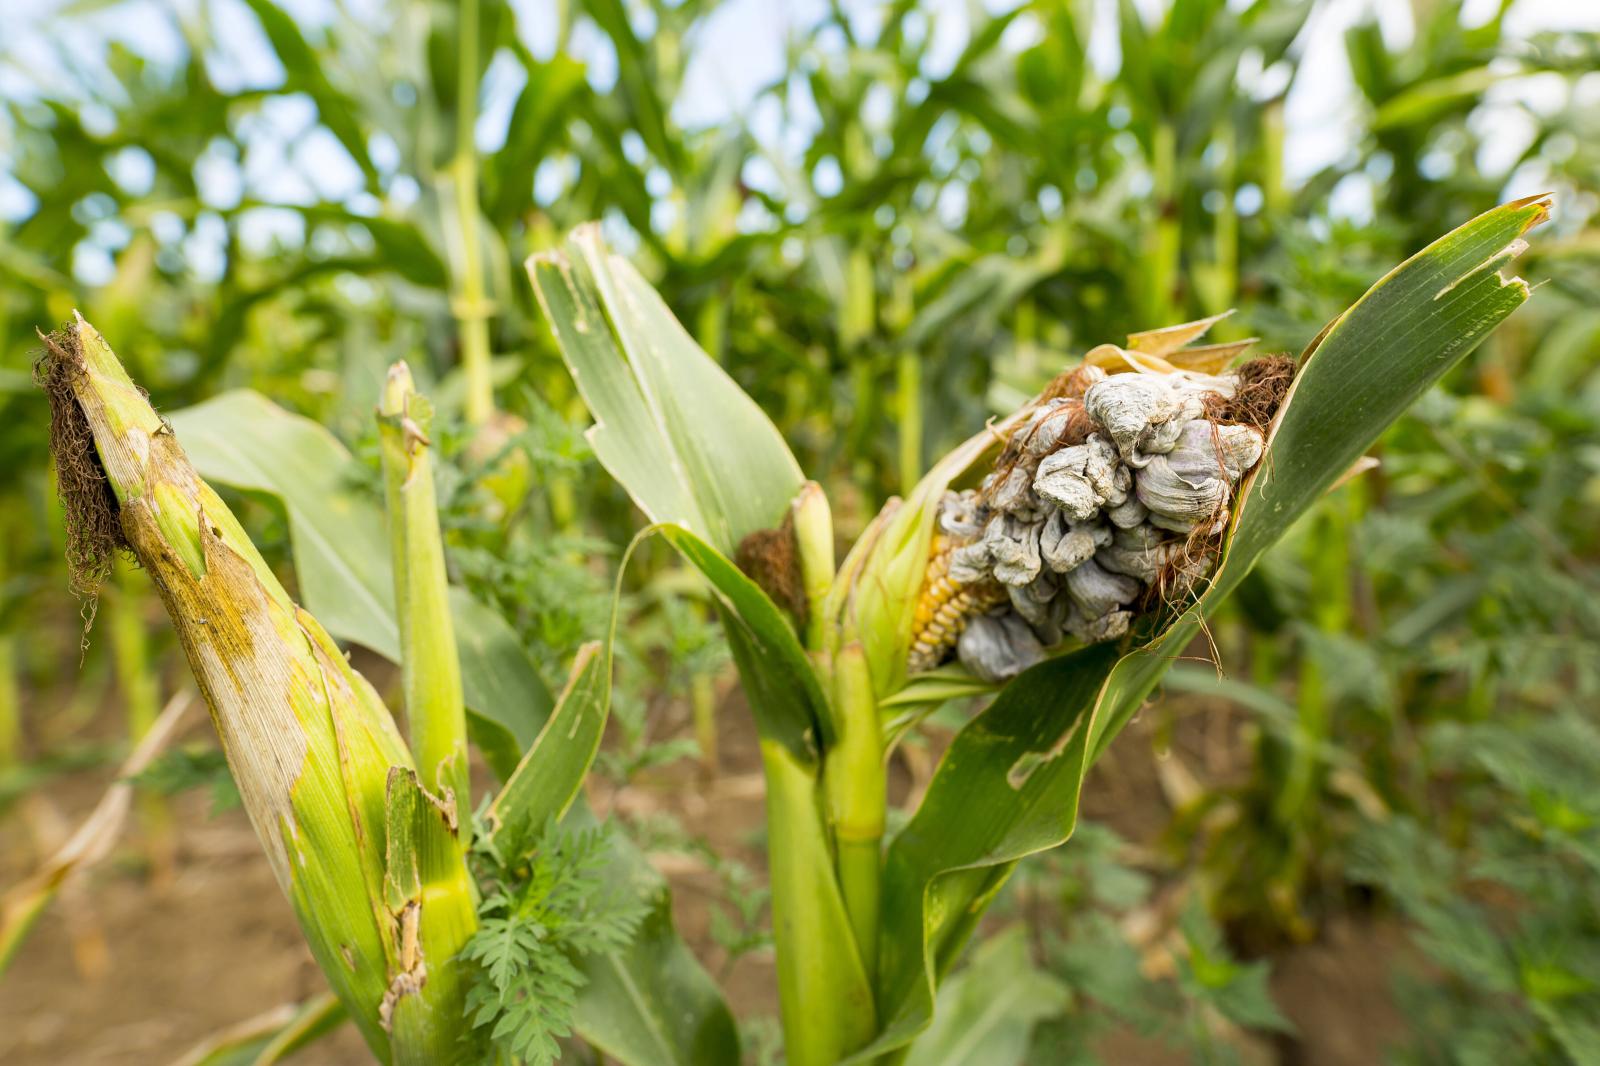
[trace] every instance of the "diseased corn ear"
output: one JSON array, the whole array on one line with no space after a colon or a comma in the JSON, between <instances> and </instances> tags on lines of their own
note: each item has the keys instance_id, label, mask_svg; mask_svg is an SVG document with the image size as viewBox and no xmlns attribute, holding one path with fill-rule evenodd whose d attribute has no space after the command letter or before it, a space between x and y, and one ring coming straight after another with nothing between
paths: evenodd
<instances>
[{"instance_id":1,"label":"diseased corn ear","mask_svg":"<svg viewBox=\"0 0 1600 1066\"><path fill-rule=\"evenodd\" d=\"M948 490L957 474L942 474L931 540L905 662L908 675L931 670L953 654L977 677L998 682L1017 674L1069 640L1085 644L1122 638L1141 617L1185 601L1213 566L1241 479L1262 459L1268 428L1294 377L1294 360L1270 356L1227 371L1225 366L1247 343L1188 348L1217 318L1131 335L1128 348L1102 344L994 431L1004 445L976 489Z\"/></svg>"},{"instance_id":2,"label":"diseased corn ear","mask_svg":"<svg viewBox=\"0 0 1600 1066\"><path fill-rule=\"evenodd\" d=\"M127 375L102 337L82 319L49 340L37 376L47 386L54 424L75 431L53 433L53 446L60 467L89 473L61 480L67 510L96 533L83 559L96 566L97 553L125 546L148 572L168 612L209 709L244 804L280 885L295 909L314 955L374 1052L383 1063L417 1056L400 1053L379 1015L396 977L407 971L405 930L385 902L386 792L391 768L412 772L411 757L379 697L316 620L296 606L225 504L196 473L171 430ZM417 920L429 921L428 906L442 906L458 922L459 902L425 905ZM458 858L459 890L471 915L470 890Z\"/></svg>"}]
</instances>

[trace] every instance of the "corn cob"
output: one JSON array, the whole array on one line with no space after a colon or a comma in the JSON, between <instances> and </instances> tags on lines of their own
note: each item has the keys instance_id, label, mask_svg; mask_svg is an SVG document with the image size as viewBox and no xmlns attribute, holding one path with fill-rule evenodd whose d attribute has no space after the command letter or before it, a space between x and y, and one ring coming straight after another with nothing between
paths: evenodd
<instances>
[{"instance_id":1,"label":"corn cob","mask_svg":"<svg viewBox=\"0 0 1600 1066\"><path fill-rule=\"evenodd\" d=\"M1005 602L1006 594L998 582L986 581L973 584L958 583L949 575L954 552L965 543L962 538L937 531L931 541L929 564L914 615L909 663L909 672L916 673L934 668L955 648L961 634L970 620Z\"/></svg>"},{"instance_id":2,"label":"corn cob","mask_svg":"<svg viewBox=\"0 0 1600 1066\"><path fill-rule=\"evenodd\" d=\"M1025 668L1069 636L1085 644L1120 638L1141 609L1183 598L1214 562L1237 486L1263 455L1267 427L1294 374L1292 360L1268 357L1225 371L1245 343L1186 348L1214 319L1130 337L1131 350L1102 344L1014 417L994 465L977 490L946 491L938 506L930 555L914 617L906 669L913 674L936 667L953 654L978 676L999 681Z\"/></svg>"}]
</instances>

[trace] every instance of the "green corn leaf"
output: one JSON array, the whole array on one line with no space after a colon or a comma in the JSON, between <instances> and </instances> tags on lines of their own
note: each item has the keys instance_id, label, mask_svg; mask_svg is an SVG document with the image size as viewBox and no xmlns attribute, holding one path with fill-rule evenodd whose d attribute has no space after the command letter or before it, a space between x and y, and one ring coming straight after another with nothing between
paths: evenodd
<instances>
[{"instance_id":1,"label":"green corn leaf","mask_svg":"<svg viewBox=\"0 0 1600 1066\"><path fill-rule=\"evenodd\" d=\"M819 741L825 746L833 740L831 714L816 675L787 618L763 591L730 561L690 531L680 526L658 526L663 537L704 574L719 594L718 609L762 736L777 741L805 762L814 761Z\"/></svg>"},{"instance_id":2,"label":"green corn leaf","mask_svg":"<svg viewBox=\"0 0 1600 1066\"><path fill-rule=\"evenodd\" d=\"M526 852L551 818L560 818L580 792L583 780L597 753L609 706L611 660L609 640L603 653L597 641L580 647L568 682L547 722L488 811L497 849L506 858Z\"/></svg>"},{"instance_id":3,"label":"green corn leaf","mask_svg":"<svg viewBox=\"0 0 1600 1066\"><path fill-rule=\"evenodd\" d=\"M341 443L318 423L286 411L252 390L236 390L167 416L202 476L237 489L267 494L282 501L289 520L298 588L306 605L336 637L357 643L398 662L400 641L395 616L389 545L380 506L353 493L341 480L352 459ZM552 698L515 634L498 613L472 599L464 589L451 588L451 606L473 736L498 771L507 774L550 713Z\"/></svg>"},{"instance_id":4,"label":"green corn leaf","mask_svg":"<svg viewBox=\"0 0 1600 1066\"><path fill-rule=\"evenodd\" d=\"M628 262L605 251L597 227L588 224L575 230L562 252L533 257L528 264L529 274L567 365L596 423L587 435L599 460L653 522L682 525L724 555L731 555L745 534L776 526L805 479L771 419L694 342L659 297Z\"/></svg>"},{"instance_id":5,"label":"green corn leaf","mask_svg":"<svg viewBox=\"0 0 1600 1066\"><path fill-rule=\"evenodd\" d=\"M1036 968L1030 958L1024 926L1015 925L990 937L978 948L970 965L950 979L939 991L935 1022L911 1045L905 1066L1019 1066L1024 1062L1033 1026L1065 1009L1070 991L1060 980Z\"/></svg>"},{"instance_id":6,"label":"green corn leaf","mask_svg":"<svg viewBox=\"0 0 1600 1066\"><path fill-rule=\"evenodd\" d=\"M690 338L656 294L628 263L605 252L594 226L577 229L561 255L538 256L529 261L530 276L572 375L597 422L587 434L597 456L668 540L708 578L719 594L718 604L748 685L752 685L751 704L762 736L777 740L800 762L812 763L828 725L826 700L791 624L776 605L728 559L744 535L778 525L804 481L798 466L772 422Z\"/></svg>"},{"instance_id":7,"label":"green corn leaf","mask_svg":"<svg viewBox=\"0 0 1600 1066\"><path fill-rule=\"evenodd\" d=\"M672 927L671 894L664 879L651 865L645 854L620 833L612 833L612 878L633 880L645 894L653 896L652 908L628 946L617 953L589 955L577 963L589 983L581 990L574 1014L575 1025L590 1043L625 1066L696 1066L740 1062L739 1039L736 1024L717 987ZM566 821L587 824L594 817L580 803Z\"/></svg>"},{"instance_id":8,"label":"green corn leaf","mask_svg":"<svg viewBox=\"0 0 1600 1066\"><path fill-rule=\"evenodd\" d=\"M1199 602L1148 643L1125 653L1116 645L1095 646L1040 664L1008 685L990 707L959 734L941 762L920 809L891 845L886 862L884 913L889 924L880 965L879 1004L886 1025L879 1039L854 1062L901 1047L929 1024L937 979L950 966L986 903L1020 857L1061 844L1074 830L1081 786L1091 764L1141 705L1211 611L1276 540L1320 497L1408 406L1530 295L1526 282L1502 277L1497 269L1523 249L1522 234L1547 218L1548 200L1539 197L1503 205L1456 229L1392 271L1312 342L1269 441L1267 454L1244 488L1218 571Z\"/></svg>"}]
</instances>

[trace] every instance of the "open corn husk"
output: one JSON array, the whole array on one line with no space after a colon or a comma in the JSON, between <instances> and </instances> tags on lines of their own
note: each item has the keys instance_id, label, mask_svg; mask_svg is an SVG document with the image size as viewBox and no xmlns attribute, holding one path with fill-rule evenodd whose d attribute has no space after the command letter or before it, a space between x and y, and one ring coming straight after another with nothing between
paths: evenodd
<instances>
[{"instance_id":1,"label":"open corn husk","mask_svg":"<svg viewBox=\"0 0 1600 1066\"><path fill-rule=\"evenodd\" d=\"M52 402L52 440L80 585L92 586L113 550L126 549L146 568L173 621L257 835L323 971L377 1057L384 1062L454 1062L460 1055L461 988L452 968L437 964L452 956L476 925L472 888L446 810L418 781L412 758L386 706L317 621L293 602L223 501L195 472L174 434L126 373L102 337L80 317L65 331L49 339L37 373Z\"/></svg>"}]
</instances>

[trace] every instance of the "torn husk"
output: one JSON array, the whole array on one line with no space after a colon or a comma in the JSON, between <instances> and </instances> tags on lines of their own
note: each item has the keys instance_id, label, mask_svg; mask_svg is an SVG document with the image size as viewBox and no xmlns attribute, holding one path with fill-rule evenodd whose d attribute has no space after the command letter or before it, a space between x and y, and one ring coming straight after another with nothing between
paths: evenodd
<instances>
[{"instance_id":1,"label":"torn husk","mask_svg":"<svg viewBox=\"0 0 1600 1066\"><path fill-rule=\"evenodd\" d=\"M58 467L64 506L80 532L73 562L79 586L90 592L112 549L126 548L148 572L176 628L257 835L323 970L380 1061L411 1058L380 1022L379 1010L394 983L418 976L403 960L402 922L385 900L387 792L391 766L411 772L412 760L383 702L314 618L294 604L225 504L197 474L169 426L158 416L98 333L81 319L51 338L35 372L52 404L52 445ZM436 907L454 923L458 907L447 901ZM472 911L464 867L460 878L468 916Z\"/></svg>"},{"instance_id":2,"label":"torn husk","mask_svg":"<svg viewBox=\"0 0 1600 1066\"><path fill-rule=\"evenodd\" d=\"M927 671L953 656L976 675L992 682L1014 676L1066 642L1085 644L1122 638L1141 614L1183 601L1211 570L1242 479L1263 458L1268 427L1294 375L1294 361L1275 356L1224 369L1248 343L1187 348L1215 319L1133 335L1128 349L1102 344L1005 424L999 457L977 489L943 490L909 651L908 673Z\"/></svg>"}]
</instances>

